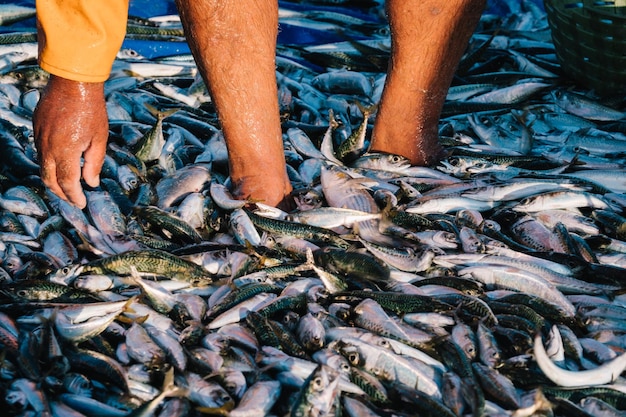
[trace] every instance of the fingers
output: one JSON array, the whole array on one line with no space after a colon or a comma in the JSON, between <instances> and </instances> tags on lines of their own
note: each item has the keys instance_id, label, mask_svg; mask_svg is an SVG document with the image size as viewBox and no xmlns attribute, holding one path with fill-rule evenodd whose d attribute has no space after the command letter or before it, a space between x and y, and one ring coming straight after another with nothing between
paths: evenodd
<instances>
[{"instance_id":1,"label":"fingers","mask_svg":"<svg viewBox=\"0 0 626 417\"><path fill-rule=\"evenodd\" d=\"M43 92L33 116L33 127L41 165L41 174L43 182L58 196L81 208L86 207L86 199L81 186L81 170L86 183L91 186L97 186L99 182L99 172L103 164L108 136L108 120L104 95L103 83L86 83L52 76ZM84 157L84 167L81 168L81 157Z\"/></svg>"},{"instance_id":2,"label":"fingers","mask_svg":"<svg viewBox=\"0 0 626 417\"><path fill-rule=\"evenodd\" d=\"M43 182L52 192L64 200L68 200L66 195L58 184L56 174L56 164L53 162L46 162L42 161L41 164L40 175Z\"/></svg>"},{"instance_id":3,"label":"fingers","mask_svg":"<svg viewBox=\"0 0 626 417\"><path fill-rule=\"evenodd\" d=\"M83 178L86 183L87 184L92 187L97 187L99 184L99 176L104 162L106 147L106 136L103 141L101 140L92 142L83 155L84 161L82 172Z\"/></svg>"},{"instance_id":4,"label":"fingers","mask_svg":"<svg viewBox=\"0 0 626 417\"><path fill-rule=\"evenodd\" d=\"M65 159L57 164L57 170L56 172L59 186L67 198L67 200L81 209L86 206L86 199L80 181L80 161L74 161Z\"/></svg>"},{"instance_id":5,"label":"fingers","mask_svg":"<svg viewBox=\"0 0 626 417\"><path fill-rule=\"evenodd\" d=\"M50 190L61 198L73 204L82 209L86 206L86 198L83 192L80 182L80 160L72 159L62 158L57 161L53 160L42 163L41 172L41 178L44 183Z\"/></svg>"}]
</instances>

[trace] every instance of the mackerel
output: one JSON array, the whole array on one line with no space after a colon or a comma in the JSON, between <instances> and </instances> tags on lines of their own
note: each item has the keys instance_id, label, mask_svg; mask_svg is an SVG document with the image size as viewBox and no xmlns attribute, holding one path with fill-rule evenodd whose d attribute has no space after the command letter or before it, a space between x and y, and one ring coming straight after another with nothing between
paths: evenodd
<instances>
[{"instance_id":1,"label":"mackerel","mask_svg":"<svg viewBox=\"0 0 626 417\"><path fill-rule=\"evenodd\" d=\"M491 209L499 205L499 202L494 200L485 201L458 195L460 196L454 196L435 198L423 201L416 200L414 204L404 210L408 213L424 214L433 213L445 213L456 212L460 210L467 209L482 211Z\"/></svg>"},{"instance_id":2,"label":"mackerel","mask_svg":"<svg viewBox=\"0 0 626 417\"><path fill-rule=\"evenodd\" d=\"M380 336L366 330L354 327L333 327L326 330L326 340L330 342L350 338L358 339L375 346L385 348L396 354L413 358L426 364L443 373L447 369L441 362L419 349L412 347L392 338Z\"/></svg>"},{"instance_id":3,"label":"mackerel","mask_svg":"<svg viewBox=\"0 0 626 417\"><path fill-rule=\"evenodd\" d=\"M56 333L65 340L76 344L84 342L100 334L118 317L122 310L92 317L80 322L74 322L61 311L57 312L53 317Z\"/></svg>"},{"instance_id":4,"label":"mackerel","mask_svg":"<svg viewBox=\"0 0 626 417\"><path fill-rule=\"evenodd\" d=\"M330 229L341 226L351 227L356 223L367 220L380 219L381 213L370 213L352 209L333 207L321 207L303 211L295 212L288 215L286 220Z\"/></svg>"},{"instance_id":5,"label":"mackerel","mask_svg":"<svg viewBox=\"0 0 626 417\"><path fill-rule=\"evenodd\" d=\"M409 247L403 248L392 248L372 242L369 242L361 239L361 243L377 258L402 271L409 272L421 272L427 269L430 265L436 254L434 250L430 249L426 249L418 253L413 249Z\"/></svg>"},{"instance_id":6,"label":"mackerel","mask_svg":"<svg viewBox=\"0 0 626 417\"><path fill-rule=\"evenodd\" d=\"M325 158L321 151L314 145L308 135L303 131L299 128L293 127L287 130L286 134L294 148L302 155L310 158L319 159L323 159Z\"/></svg>"},{"instance_id":7,"label":"mackerel","mask_svg":"<svg viewBox=\"0 0 626 417\"><path fill-rule=\"evenodd\" d=\"M329 111L329 124L328 128L323 137L322 141L320 145L320 151L329 164L342 165L344 164L336 157L333 145L332 133L339 125L335 119L331 108Z\"/></svg>"},{"instance_id":8,"label":"mackerel","mask_svg":"<svg viewBox=\"0 0 626 417\"><path fill-rule=\"evenodd\" d=\"M621 354L614 359L606 362L596 368L580 371L571 371L557 367L548 356L543 345L541 334L536 334L534 340L534 345L533 352L537 363L546 377L559 386L572 388L577 387L585 387L608 384L614 382L626 368L626 353Z\"/></svg>"},{"instance_id":9,"label":"mackerel","mask_svg":"<svg viewBox=\"0 0 626 417\"><path fill-rule=\"evenodd\" d=\"M179 109L172 109L165 111L159 111L154 107L145 102L145 105L152 114L156 116L157 120L155 125L134 145L133 150L136 156L145 163L151 162L157 160L159 157L165 144L165 140L162 127L164 118L178 110Z\"/></svg>"},{"instance_id":10,"label":"mackerel","mask_svg":"<svg viewBox=\"0 0 626 417\"><path fill-rule=\"evenodd\" d=\"M588 208L603 209L611 208L608 202L601 197L592 193L577 191L557 191L540 194L525 198L511 209L522 212L535 212L544 210L555 209Z\"/></svg>"},{"instance_id":11,"label":"mackerel","mask_svg":"<svg viewBox=\"0 0 626 417\"><path fill-rule=\"evenodd\" d=\"M581 95L563 90L556 90L551 93L556 104L565 110L575 115L588 119L602 121L613 121L623 119L626 115L625 113L613 109L602 105Z\"/></svg>"},{"instance_id":12,"label":"mackerel","mask_svg":"<svg viewBox=\"0 0 626 417\"><path fill-rule=\"evenodd\" d=\"M234 198L226 186L215 181L211 181L209 189L211 197L217 206L223 209L228 210L233 210L241 208L250 203L248 201Z\"/></svg>"},{"instance_id":13,"label":"mackerel","mask_svg":"<svg viewBox=\"0 0 626 417\"><path fill-rule=\"evenodd\" d=\"M273 284L267 283L261 283L255 284L253 283L231 291L218 302L210 307L210 308L207 312L207 317L213 317L217 316L233 307L247 299L252 297L257 294L262 293L273 293L278 294L282 288Z\"/></svg>"},{"instance_id":14,"label":"mackerel","mask_svg":"<svg viewBox=\"0 0 626 417\"><path fill-rule=\"evenodd\" d=\"M563 210L544 210L532 213L532 216L543 223L548 227L552 228L559 222L565 225L565 226L569 231L586 235L598 235L600 232L600 228L595 223L593 219L576 213L569 210L561 209Z\"/></svg>"},{"instance_id":15,"label":"mackerel","mask_svg":"<svg viewBox=\"0 0 626 417\"><path fill-rule=\"evenodd\" d=\"M190 282L196 285L207 285L213 283L213 278L208 271L196 264L182 259L176 256L163 251L151 249L153 250L131 251L97 260L83 265L74 272L76 274L108 274L131 275L133 266L140 275L157 276L183 281Z\"/></svg>"},{"instance_id":16,"label":"mackerel","mask_svg":"<svg viewBox=\"0 0 626 417\"><path fill-rule=\"evenodd\" d=\"M267 293L263 292L255 295L238 303L234 306L213 318L207 326L208 329L218 329L226 324L236 323L245 318L250 311L255 311L267 305L278 296L274 293Z\"/></svg>"},{"instance_id":17,"label":"mackerel","mask_svg":"<svg viewBox=\"0 0 626 417\"><path fill-rule=\"evenodd\" d=\"M401 322L392 319L375 300L365 299L354 308L355 319L355 323L361 327L381 336L395 339L416 348L422 348L432 340L433 336L425 332Z\"/></svg>"},{"instance_id":18,"label":"mackerel","mask_svg":"<svg viewBox=\"0 0 626 417\"><path fill-rule=\"evenodd\" d=\"M97 300L94 294L83 290L77 289L60 284L43 280L19 280L14 282L4 283L0 286L0 295L13 302L24 302L28 301L32 302L39 301L62 303L76 303L93 302Z\"/></svg>"},{"instance_id":19,"label":"mackerel","mask_svg":"<svg viewBox=\"0 0 626 417\"><path fill-rule=\"evenodd\" d=\"M579 170L572 173L560 174L567 177L578 178L597 183L615 193L626 193L626 178L620 171L614 170L604 170L597 169L593 170Z\"/></svg>"},{"instance_id":20,"label":"mackerel","mask_svg":"<svg viewBox=\"0 0 626 417\"><path fill-rule=\"evenodd\" d=\"M485 255L464 263L468 266L495 265L505 265L514 267L538 275L551 283L562 292L569 293L603 294L607 291L613 291L619 289L614 287L609 287L580 280L568 275L562 274L550 269L531 259L525 260L503 256Z\"/></svg>"},{"instance_id":21,"label":"mackerel","mask_svg":"<svg viewBox=\"0 0 626 417\"><path fill-rule=\"evenodd\" d=\"M486 264L479 266L472 266L463 268L458 272L460 276L468 275L473 278L478 280L486 285L490 285L522 292L543 298L557 306L569 317L575 317L575 308L569 300L551 283L544 278L532 273L516 267L495 264L491 265Z\"/></svg>"},{"instance_id":22,"label":"mackerel","mask_svg":"<svg viewBox=\"0 0 626 417\"><path fill-rule=\"evenodd\" d=\"M479 187L461 192L461 196L484 201L510 201L517 200L532 196L541 193L565 190L579 189L583 191L581 187L574 185L563 184L558 182L553 182L526 180L519 180L504 184L479 186Z\"/></svg>"},{"instance_id":23,"label":"mackerel","mask_svg":"<svg viewBox=\"0 0 626 417\"><path fill-rule=\"evenodd\" d=\"M468 100L471 103L496 104L502 104L507 105L519 103L527 99L551 86L552 85L544 82L536 82L528 81L516 84L479 95Z\"/></svg>"},{"instance_id":24,"label":"mackerel","mask_svg":"<svg viewBox=\"0 0 626 417\"><path fill-rule=\"evenodd\" d=\"M337 234L331 230L315 226L296 222L286 221L260 216L250 211L244 209L247 214L254 225L261 229L269 232L297 237L311 240L315 242L323 242L345 248L349 246L346 241Z\"/></svg>"},{"instance_id":25,"label":"mackerel","mask_svg":"<svg viewBox=\"0 0 626 417\"><path fill-rule=\"evenodd\" d=\"M358 106L363 115L363 120L357 129L352 132L350 136L343 141L337 149L335 153L340 160L345 161L353 160L362 154L367 150L365 145L368 121L369 117L375 109L373 108L365 108L359 104Z\"/></svg>"},{"instance_id":26,"label":"mackerel","mask_svg":"<svg viewBox=\"0 0 626 417\"><path fill-rule=\"evenodd\" d=\"M33 17L36 13L36 9L32 7L23 6L18 4L4 4L0 6L0 26L8 26L16 22L27 19Z\"/></svg>"},{"instance_id":27,"label":"mackerel","mask_svg":"<svg viewBox=\"0 0 626 417\"><path fill-rule=\"evenodd\" d=\"M359 366L383 380L387 382L397 382L419 390L437 399L441 399L440 384L437 377L429 377L423 373L421 369L416 366L409 360L386 349L376 346L371 345L358 339L351 339L348 338L334 342L334 347L355 366Z\"/></svg>"},{"instance_id":28,"label":"mackerel","mask_svg":"<svg viewBox=\"0 0 626 417\"><path fill-rule=\"evenodd\" d=\"M133 211L136 215L157 227L170 234L173 238L188 242L189 243L200 243L203 239L193 227L183 220L178 217L167 212L155 206L134 206Z\"/></svg>"},{"instance_id":29,"label":"mackerel","mask_svg":"<svg viewBox=\"0 0 626 417\"><path fill-rule=\"evenodd\" d=\"M338 409L338 396L340 392L339 386L340 376L339 372L329 366L320 364L315 369L306 379L291 408L291 417L298 417L320 415L318 416L331 415L333 409Z\"/></svg>"},{"instance_id":30,"label":"mackerel","mask_svg":"<svg viewBox=\"0 0 626 417\"><path fill-rule=\"evenodd\" d=\"M520 409L521 400L516 388L511 380L497 371L477 362L471 364L476 378L480 381L481 385L486 392L487 393L498 400L497 402L510 409Z\"/></svg>"}]
</instances>

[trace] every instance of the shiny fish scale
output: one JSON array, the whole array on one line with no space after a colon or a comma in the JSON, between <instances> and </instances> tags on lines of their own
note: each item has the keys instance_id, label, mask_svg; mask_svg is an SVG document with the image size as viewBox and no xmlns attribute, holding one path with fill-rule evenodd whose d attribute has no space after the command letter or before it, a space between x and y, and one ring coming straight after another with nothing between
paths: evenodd
<instances>
[{"instance_id":1,"label":"shiny fish scale","mask_svg":"<svg viewBox=\"0 0 626 417\"><path fill-rule=\"evenodd\" d=\"M166 252L155 250L149 250L147 251L137 251L129 252L101 259L84 265L80 272L82 274L108 274L131 275L133 266L139 273L156 276L162 276L177 280L186 281L198 284L207 284L212 282L209 272L198 265L182 259Z\"/></svg>"},{"instance_id":2,"label":"shiny fish scale","mask_svg":"<svg viewBox=\"0 0 626 417\"><path fill-rule=\"evenodd\" d=\"M144 206L138 207L136 206L133 211L140 217L153 224L157 227L172 234L173 238L178 239L192 243L200 243L202 239L198 232L192 227L184 221L157 208L158 207Z\"/></svg>"},{"instance_id":3,"label":"shiny fish scale","mask_svg":"<svg viewBox=\"0 0 626 417\"><path fill-rule=\"evenodd\" d=\"M389 51L388 26L379 18L382 4L371 9L350 4L364 19L328 7L292 10L281 4L281 25L348 35L352 40L294 47L280 43L277 67L285 145L299 209L277 216L292 222L266 220L250 201L246 209L256 221L237 230L237 212L220 195L211 193L211 184L227 184L226 149L205 85L192 78L197 72L190 55L146 59L139 51L121 50L105 87L111 134L101 188L89 190L92 197L106 196L106 203L82 212L40 189L29 118L47 75L31 64L36 50L35 31L0 35L0 139L4 145L0 156L2 196L0 309L9 319L0 321L0 346L8 352L0 361L0 394L11 416L73 408L88 414L140 415L163 401L162 415L197 415L298 414L303 401L308 409L336 412L342 404L371 414L482 415L566 414L598 399L623 413L626 408L624 393L606 386L569 390L554 387L528 354L535 331L562 356L558 365L571 371L593 369L606 359L595 352L626 350L623 328L625 227L623 120L612 121L624 114L624 103L603 101L560 78L544 13L533 2L491 1L506 17L485 13L444 106L439 134L450 155L433 168L412 167L400 156L368 153L368 115L380 98ZM175 16L153 20L129 19L129 38L168 45L183 32ZM557 292L534 290L524 281L491 283L480 269L493 270L514 267L550 278ZM367 213L366 220L336 218L313 230L305 224L308 208L324 206ZM321 363L341 371L334 388L320 397L310 396L305 383ZM112 317L89 312L79 302L125 304L105 331L96 326ZM271 241L290 237L316 244L317 258ZM492 335L491 347L472 348L455 330ZM192 226L136 216L149 205ZM148 299L132 277L133 265L144 280L160 279ZM76 389L58 382L80 373L93 391ZM154 141L149 152L131 152L147 131ZM437 328L412 316L418 312L440 316ZM94 336L74 347L62 341L75 333ZM256 387L266 383L281 387L259 400ZM563 347L548 339L547 329L557 323ZM542 225L542 229L515 226L525 215ZM150 330L140 347L133 338L139 325ZM137 348L159 345L162 352L141 356ZM145 103L164 113L176 112L157 122ZM175 308L163 307L158 294L171 295ZM223 305L215 302L228 292L227 284L235 295ZM423 254L418 267L405 262L415 254ZM480 351L492 352L481 359L496 367L481 367ZM308 323L315 323L315 337L309 339ZM66 326L70 315L76 323L71 333ZM381 306L365 313L363 306L374 303ZM140 361L149 365L139 377ZM182 259L205 263L208 269Z\"/></svg>"},{"instance_id":4,"label":"shiny fish scale","mask_svg":"<svg viewBox=\"0 0 626 417\"><path fill-rule=\"evenodd\" d=\"M295 222L283 221L260 216L253 213L248 213L253 223L260 229L281 234L309 239L315 241L327 242L342 247L348 246L336 233L331 230Z\"/></svg>"}]
</instances>

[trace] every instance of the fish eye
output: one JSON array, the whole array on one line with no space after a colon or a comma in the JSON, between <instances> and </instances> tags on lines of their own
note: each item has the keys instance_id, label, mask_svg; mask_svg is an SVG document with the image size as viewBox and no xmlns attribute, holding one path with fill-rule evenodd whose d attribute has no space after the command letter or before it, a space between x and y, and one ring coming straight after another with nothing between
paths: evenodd
<instances>
[{"instance_id":1,"label":"fish eye","mask_svg":"<svg viewBox=\"0 0 626 417\"><path fill-rule=\"evenodd\" d=\"M386 36L390 35L390 31L388 27L383 27L379 29L378 28L377 32L379 35Z\"/></svg>"},{"instance_id":2,"label":"fish eye","mask_svg":"<svg viewBox=\"0 0 626 417\"><path fill-rule=\"evenodd\" d=\"M297 317L287 314L282 318L282 322L285 324L289 324L294 323L297 321Z\"/></svg>"},{"instance_id":3,"label":"fish eye","mask_svg":"<svg viewBox=\"0 0 626 417\"><path fill-rule=\"evenodd\" d=\"M323 381L321 377L315 377L311 382L313 388L317 390L323 388Z\"/></svg>"},{"instance_id":4,"label":"fish eye","mask_svg":"<svg viewBox=\"0 0 626 417\"><path fill-rule=\"evenodd\" d=\"M351 352L347 357L348 361L353 365L357 365L359 362L359 357L358 353L354 352Z\"/></svg>"},{"instance_id":5,"label":"fish eye","mask_svg":"<svg viewBox=\"0 0 626 417\"><path fill-rule=\"evenodd\" d=\"M28 294L29 293L25 290L19 290L15 293L19 296L22 297L26 297Z\"/></svg>"},{"instance_id":6,"label":"fish eye","mask_svg":"<svg viewBox=\"0 0 626 417\"><path fill-rule=\"evenodd\" d=\"M70 267L66 266L61 269L61 273L64 274L68 274L70 271Z\"/></svg>"},{"instance_id":7,"label":"fish eye","mask_svg":"<svg viewBox=\"0 0 626 417\"><path fill-rule=\"evenodd\" d=\"M498 223L491 221L485 221L484 223L483 221L483 226L489 229L493 230L500 231L500 226Z\"/></svg>"}]
</instances>

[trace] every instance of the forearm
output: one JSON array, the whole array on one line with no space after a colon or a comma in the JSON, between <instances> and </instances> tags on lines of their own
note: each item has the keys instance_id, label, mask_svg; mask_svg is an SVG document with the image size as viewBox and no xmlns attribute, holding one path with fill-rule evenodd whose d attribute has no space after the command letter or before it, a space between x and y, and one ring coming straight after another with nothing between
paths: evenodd
<instances>
[{"instance_id":1,"label":"forearm","mask_svg":"<svg viewBox=\"0 0 626 417\"><path fill-rule=\"evenodd\" d=\"M388 11L392 34L392 48L393 52L390 71L398 80L391 78L389 82L400 81L403 89L416 93L424 93L438 96L439 101L444 98L458 64L485 6L485 0L388 0ZM420 64L419 71L414 70Z\"/></svg>"},{"instance_id":2,"label":"forearm","mask_svg":"<svg viewBox=\"0 0 626 417\"><path fill-rule=\"evenodd\" d=\"M104 1L84 0L36 0L39 50L39 63L42 68L52 74L71 80L86 82L103 82L108 78L113 62L125 36L128 8L128 0L108 0Z\"/></svg>"},{"instance_id":3,"label":"forearm","mask_svg":"<svg viewBox=\"0 0 626 417\"><path fill-rule=\"evenodd\" d=\"M379 105L372 137L372 150L399 154L408 158L414 165L431 165L440 159L442 150L438 142L438 122L447 92L458 64L484 8L485 0L388 0L388 13L392 34L392 47L387 78Z\"/></svg>"},{"instance_id":4,"label":"forearm","mask_svg":"<svg viewBox=\"0 0 626 417\"><path fill-rule=\"evenodd\" d=\"M278 22L278 10L276 2L272 0L257 1L253 0L204 1L178 0L179 9L185 28L188 41L199 69L204 76L217 110L228 148L231 165L231 174L238 176L245 166L255 162L266 161L269 154L284 159L277 96L277 88L275 76L275 53ZM268 164L271 168L283 170L281 160L274 164Z\"/></svg>"},{"instance_id":5,"label":"forearm","mask_svg":"<svg viewBox=\"0 0 626 417\"><path fill-rule=\"evenodd\" d=\"M276 0L176 0L189 44L195 58L198 68L204 77L217 111L228 149L230 168L229 172L235 195L240 198L250 198L271 205L281 204L292 190L287 174L278 106L275 64L276 42L278 26L278 6Z\"/></svg>"},{"instance_id":6,"label":"forearm","mask_svg":"<svg viewBox=\"0 0 626 417\"><path fill-rule=\"evenodd\" d=\"M275 74L275 53L278 22L278 7L274 0L257 1L253 0L206 1L178 0L177 2L190 47L194 54L199 70L203 74L218 112L229 150L235 158L256 152L263 153L271 142L281 156L283 151L279 115Z\"/></svg>"}]
</instances>

